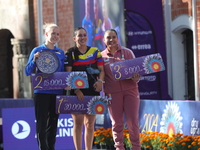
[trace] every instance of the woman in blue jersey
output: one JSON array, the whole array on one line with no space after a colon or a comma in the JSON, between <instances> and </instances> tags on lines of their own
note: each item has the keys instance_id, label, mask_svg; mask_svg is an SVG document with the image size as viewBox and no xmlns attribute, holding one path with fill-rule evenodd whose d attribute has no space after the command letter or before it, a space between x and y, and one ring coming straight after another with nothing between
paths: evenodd
<instances>
[{"instance_id":1,"label":"woman in blue jersey","mask_svg":"<svg viewBox=\"0 0 200 150\"><path fill-rule=\"evenodd\" d=\"M91 0L85 0L85 15L82 21L82 27L86 29L88 36L87 44L88 46L92 46L93 42L92 44L93 40L92 42L93 38L93 34L92 36L93 32L92 34L93 31L92 26L92 22L90 14L90 8Z\"/></svg>"},{"instance_id":2,"label":"woman in blue jersey","mask_svg":"<svg viewBox=\"0 0 200 150\"><path fill-rule=\"evenodd\" d=\"M99 15L99 10L100 4L99 0L94 0L94 14L93 29L93 46L98 48L101 52L103 50L102 48L104 43L103 42L103 32L101 26L102 28L102 20Z\"/></svg>"},{"instance_id":3,"label":"woman in blue jersey","mask_svg":"<svg viewBox=\"0 0 200 150\"><path fill-rule=\"evenodd\" d=\"M55 113L56 97L56 95L60 95L62 94L62 90L59 89L55 90L34 90L34 98L33 96L35 108L36 126L37 139L38 145L40 150L55 150L55 146L57 127L57 123L59 115ZM31 53L27 64L25 68L25 72L27 76L31 75L36 69L36 73L40 72L36 65L36 59L40 57L40 52L44 50L47 50L55 53L57 56L60 64L56 72L60 72L64 71L64 62L65 58L64 51L61 49L55 46L55 45L59 40L59 28L56 24L50 23L51 24L46 24L44 25L45 35L45 39L46 37L45 43L40 46L34 48Z\"/></svg>"},{"instance_id":4,"label":"woman in blue jersey","mask_svg":"<svg viewBox=\"0 0 200 150\"><path fill-rule=\"evenodd\" d=\"M66 54L67 56L66 70L69 71L86 71L86 68L91 65L94 68L99 69L100 73L98 74L92 74L87 73L89 85L89 89L81 89L71 90L71 95L75 95L77 96L79 100L84 100L84 95L100 95L100 90L101 92L104 78L104 70L103 66L104 64L100 51L96 48L87 46L86 44L88 38L86 30L82 27L80 27L76 29L75 28L73 40L76 43L75 46L69 49ZM94 126L96 115L82 114L72 114L72 117L74 122L73 137L74 143L76 150L81 150L82 148L82 127L84 124L85 128L85 133L84 137L85 143L85 150L92 150Z\"/></svg>"}]
</instances>

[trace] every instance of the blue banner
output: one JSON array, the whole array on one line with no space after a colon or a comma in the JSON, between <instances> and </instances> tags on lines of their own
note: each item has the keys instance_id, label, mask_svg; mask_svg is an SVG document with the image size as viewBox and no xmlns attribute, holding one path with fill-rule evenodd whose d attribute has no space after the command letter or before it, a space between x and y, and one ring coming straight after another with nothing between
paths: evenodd
<instances>
[{"instance_id":1,"label":"blue banner","mask_svg":"<svg viewBox=\"0 0 200 150\"><path fill-rule=\"evenodd\" d=\"M141 100L140 104L139 117L140 132L153 131L153 132L157 131L169 134L182 133L185 135L190 135L195 136L200 135L200 124L199 126L200 119L199 113L200 104L199 102L191 101L170 101L146 100ZM37 146L35 128L34 107L28 107L26 108L10 108L2 110L3 118L3 134L4 150L22 150L26 149L31 150L36 150ZM60 114L58 124L58 128L56 144L56 150L65 150L74 149L72 130L73 128L73 120L70 114ZM96 116L95 128L103 127L106 128L111 128L111 122L108 114L101 114ZM84 149L84 141L82 146ZM126 127L126 123L124 126Z\"/></svg>"},{"instance_id":2,"label":"blue banner","mask_svg":"<svg viewBox=\"0 0 200 150\"><path fill-rule=\"evenodd\" d=\"M139 116L140 116L140 132L153 131L153 132L158 131L163 133L170 134L181 133L185 135L190 135L195 136L200 135L200 125L199 127L200 118L199 114L196 112L199 112L200 104L199 102L191 101L167 101L147 100L146 100L141 101Z\"/></svg>"},{"instance_id":3,"label":"blue banner","mask_svg":"<svg viewBox=\"0 0 200 150\"><path fill-rule=\"evenodd\" d=\"M13 108L3 109L2 111L3 121L4 119L3 126L3 139L4 149L7 150L36 150L38 149L36 136L36 122L34 114L34 108L32 107L28 107L26 108ZM56 150L69 150L74 149L73 138L73 120L70 114L60 114L60 116L58 122L57 136L56 140L56 144L55 146ZM83 146L84 148L84 143Z\"/></svg>"}]
</instances>

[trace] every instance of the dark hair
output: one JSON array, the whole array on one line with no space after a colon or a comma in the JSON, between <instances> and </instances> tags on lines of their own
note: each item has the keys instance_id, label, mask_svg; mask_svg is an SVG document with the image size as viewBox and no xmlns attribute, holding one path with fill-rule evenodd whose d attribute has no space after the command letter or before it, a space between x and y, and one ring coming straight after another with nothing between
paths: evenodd
<instances>
[{"instance_id":1,"label":"dark hair","mask_svg":"<svg viewBox=\"0 0 200 150\"><path fill-rule=\"evenodd\" d=\"M78 27L76 28L75 28L73 36L74 38L77 34L77 30L78 31L81 29L85 30L87 34L87 32L86 29L82 27Z\"/></svg>"},{"instance_id":2,"label":"dark hair","mask_svg":"<svg viewBox=\"0 0 200 150\"><path fill-rule=\"evenodd\" d=\"M116 30L114 29L108 29L104 32L106 33L107 31L111 31L115 32L115 33L117 36L118 38L118 34Z\"/></svg>"},{"instance_id":3,"label":"dark hair","mask_svg":"<svg viewBox=\"0 0 200 150\"><path fill-rule=\"evenodd\" d=\"M72 53L74 53L75 60L79 60L79 56L78 58L79 52L77 47L76 44L75 45L70 51ZM87 32L86 29L82 27L78 27L74 29L73 37L75 37L77 35L77 31L79 31L81 29L85 30L87 34Z\"/></svg>"}]
</instances>

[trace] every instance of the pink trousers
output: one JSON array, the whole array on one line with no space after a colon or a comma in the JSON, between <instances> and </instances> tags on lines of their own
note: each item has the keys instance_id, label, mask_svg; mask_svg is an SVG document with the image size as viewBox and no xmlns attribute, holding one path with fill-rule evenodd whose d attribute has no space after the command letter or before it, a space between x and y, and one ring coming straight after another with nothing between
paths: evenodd
<instances>
[{"instance_id":1,"label":"pink trousers","mask_svg":"<svg viewBox=\"0 0 200 150\"><path fill-rule=\"evenodd\" d=\"M139 92L137 88L134 89L125 91L123 91L116 93L111 93L112 100L108 107L112 124L113 139L115 143L115 146L117 150L123 150L124 148L124 143L123 145L124 140L124 136L123 132L124 128L124 115L125 115L128 128L132 145L132 150L141 150L140 146L140 142L139 135L140 134L139 127L139 119L138 121L139 109L140 101Z\"/></svg>"}]
</instances>

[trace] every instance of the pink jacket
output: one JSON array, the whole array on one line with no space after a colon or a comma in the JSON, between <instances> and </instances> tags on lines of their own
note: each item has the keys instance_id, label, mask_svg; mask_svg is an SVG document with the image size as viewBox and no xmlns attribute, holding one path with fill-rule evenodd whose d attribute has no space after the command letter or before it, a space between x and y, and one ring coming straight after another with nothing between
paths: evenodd
<instances>
[{"instance_id":1,"label":"pink jacket","mask_svg":"<svg viewBox=\"0 0 200 150\"><path fill-rule=\"evenodd\" d=\"M104 61L105 77L104 92L107 93L113 93L131 89L138 88L138 86L137 82L136 82L131 79L117 80L119 81L114 80L114 78L110 69L110 63L112 63L125 60L131 59L135 58L135 56L131 50L122 46L118 46L118 48L114 55L113 55L106 49L103 51L101 53Z\"/></svg>"}]
</instances>

